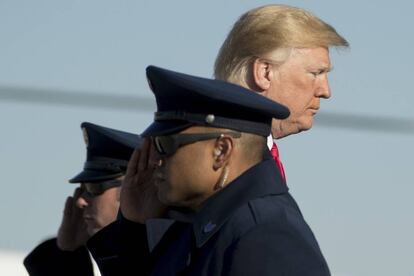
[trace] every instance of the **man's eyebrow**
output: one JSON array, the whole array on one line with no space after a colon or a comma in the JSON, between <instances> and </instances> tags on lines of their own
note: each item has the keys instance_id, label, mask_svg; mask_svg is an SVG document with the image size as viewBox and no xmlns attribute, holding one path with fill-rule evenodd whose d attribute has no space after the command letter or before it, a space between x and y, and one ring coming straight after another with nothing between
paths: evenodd
<instances>
[{"instance_id":1,"label":"man's eyebrow","mask_svg":"<svg viewBox=\"0 0 414 276\"><path fill-rule=\"evenodd\" d=\"M332 65L327 65L323 64L319 66L309 66L308 70L314 71L325 72L327 73L332 71L334 68L334 66Z\"/></svg>"},{"instance_id":2,"label":"man's eyebrow","mask_svg":"<svg viewBox=\"0 0 414 276\"><path fill-rule=\"evenodd\" d=\"M334 67L335 66L331 65L327 67L326 67L325 71L328 73L332 71L333 69L334 71Z\"/></svg>"},{"instance_id":3,"label":"man's eyebrow","mask_svg":"<svg viewBox=\"0 0 414 276\"><path fill-rule=\"evenodd\" d=\"M316 70L322 73L327 73L331 72L334 68L332 65L328 66L322 65L324 66L316 67L315 66L315 70Z\"/></svg>"}]
</instances>

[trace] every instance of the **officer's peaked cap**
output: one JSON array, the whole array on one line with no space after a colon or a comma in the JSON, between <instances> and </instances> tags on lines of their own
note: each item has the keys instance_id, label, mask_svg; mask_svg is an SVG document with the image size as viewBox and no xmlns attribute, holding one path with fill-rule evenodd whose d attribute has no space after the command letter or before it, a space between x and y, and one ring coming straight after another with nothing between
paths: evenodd
<instances>
[{"instance_id":1,"label":"officer's peaked cap","mask_svg":"<svg viewBox=\"0 0 414 276\"><path fill-rule=\"evenodd\" d=\"M148 66L146 70L148 82L155 96L157 104L157 112L155 112L154 121L142 134L142 136L159 136L179 132L191 126L196 125L211 127L223 128L265 136L270 134L272 118L283 119L289 117L289 110L284 106L252 91L237 85L222 81L193 76L168 70L154 66Z\"/></svg>"},{"instance_id":2,"label":"officer's peaked cap","mask_svg":"<svg viewBox=\"0 0 414 276\"><path fill-rule=\"evenodd\" d=\"M139 147L143 140L141 137L136 134L126 132L101 126L87 122L81 124L87 151L87 157L83 169L84 170L68 181L71 183L92 182L108 180L116 178L125 174L128 162L135 148Z\"/></svg>"}]
</instances>

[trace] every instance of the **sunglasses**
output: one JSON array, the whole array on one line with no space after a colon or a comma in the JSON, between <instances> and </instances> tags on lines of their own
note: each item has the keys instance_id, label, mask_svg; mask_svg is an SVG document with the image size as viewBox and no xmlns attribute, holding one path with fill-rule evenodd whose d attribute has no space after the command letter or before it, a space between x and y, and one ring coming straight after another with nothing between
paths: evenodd
<instances>
[{"instance_id":1,"label":"sunglasses","mask_svg":"<svg viewBox=\"0 0 414 276\"><path fill-rule=\"evenodd\" d=\"M164 136L155 136L153 139L155 147L157 151L160 155L164 155L166 156L171 155L175 153L179 147L200 141L215 139L228 135L234 138L241 138L241 132L224 132L222 133L199 133L179 134Z\"/></svg>"},{"instance_id":2,"label":"sunglasses","mask_svg":"<svg viewBox=\"0 0 414 276\"><path fill-rule=\"evenodd\" d=\"M86 182L82 183L82 186L85 192L91 197L93 197L98 196L102 194L107 190L114 187L118 187L122 185L122 180L107 180L109 181L97 182Z\"/></svg>"}]
</instances>

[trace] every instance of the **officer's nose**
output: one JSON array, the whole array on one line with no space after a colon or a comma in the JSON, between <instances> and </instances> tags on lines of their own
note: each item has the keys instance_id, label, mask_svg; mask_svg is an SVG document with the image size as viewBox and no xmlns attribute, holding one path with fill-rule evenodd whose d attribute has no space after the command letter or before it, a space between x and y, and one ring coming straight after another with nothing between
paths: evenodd
<instances>
[{"instance_id":1,"label":"officer's nose","mask_svg":"<svg viewBox=\"0 0 414 276\"><path fill-rule=\"evenodd\" d=\"M89 204L87 200L87 198L83 192L76 200L76 206L81 209L82 209L86 208Z\"/></svg>"}]
</instances>

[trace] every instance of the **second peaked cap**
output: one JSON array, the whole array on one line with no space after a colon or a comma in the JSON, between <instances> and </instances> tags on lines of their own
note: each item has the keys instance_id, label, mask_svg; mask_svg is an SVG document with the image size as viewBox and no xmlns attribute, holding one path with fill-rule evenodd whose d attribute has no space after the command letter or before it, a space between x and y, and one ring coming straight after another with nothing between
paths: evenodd
<instances>
[{"instance_id":1,"label":"second peaked cap","mask_svg":"<svg viewBox=\"0 0 414 276\"><path fill-rule=\"evenodd\" d=\"M70 180L68 181L71 183L92 182L108 180L124 175L126 171L128 162L135 148L139 147L144 140L136 134L131 133L102 126L87 122L83 122L81 126L83 132L87 153L86 159L83 170Z\"/></svg>"}]
</instances>

